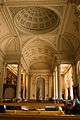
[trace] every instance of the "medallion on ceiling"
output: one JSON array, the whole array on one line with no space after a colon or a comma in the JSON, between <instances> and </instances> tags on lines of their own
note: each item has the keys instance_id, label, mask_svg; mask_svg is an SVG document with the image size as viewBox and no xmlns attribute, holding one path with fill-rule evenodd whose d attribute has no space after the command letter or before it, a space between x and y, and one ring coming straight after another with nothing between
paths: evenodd
<instances>
[{"instance_id":1,"label":"medallion on ceiling","mask_svg":"<svg viewBox=\"0 0 80 120\"><path fill-rule=\"evenodd\" d=\"M18 11L14 18L14 22L17 28L21 31L25 33L28 32L37 33L41 34L39 33L45 33L56 29L58 26L60 22L60 19L58 15L52 10L47 8L42 7L38 7L30 6L32 7L23 8L22 10Z\"/></svg>"}]
</instances>

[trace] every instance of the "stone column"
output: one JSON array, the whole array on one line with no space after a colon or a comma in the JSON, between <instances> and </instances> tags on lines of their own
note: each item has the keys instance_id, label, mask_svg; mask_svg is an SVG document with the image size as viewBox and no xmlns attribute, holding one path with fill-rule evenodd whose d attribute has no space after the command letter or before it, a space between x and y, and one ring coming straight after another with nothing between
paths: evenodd
<instances>
[{"instance_id":1,"label":"stone column","mask_svg":"<svg viewBox=\"0 0 80 120\"><path fill-rule=\"evenodd\" d=\"M58 97L58 85L57 72L57 66L55 69L55 99L59 98Z\"/></svg>"},{"instance_id":2,"label":"stone column","mask_svg":"<svg viewBox=\"0 0 80 120\"><path fill-rule=\"evenodd\" d=\"M26 84L25 72L24 70L23 75L23 99L25 99L25 96Z\"/></svg>"},{"instance_id":3,"label":"stone column","mask_svg":"<svg viewBox=\"0 0 80 120\"><path fill-rule=\"evenodd\" d=\"M49 92L48 94L49 90L48 92L49 82L48 84L49 80L47 78L45 81L45 99L48 99Z\"/></svg>"},{"instance_id":4,"label":"stone column","mask_svg":"<svg viewBox=\"0 0 80 120\"><path fill-rule=\"evenodd\" d=\"M78 64L74 63L72 65L72 71L73 69L72 76L73 82L73 86L76 86L77 84L77 68L76 70L77 65Z\"/></svg>"},{"instance_id":5,"label":"stone column","mask_svg":"<svg viewBox=\"0 0 80 120\"><path fill-rule=\"evenodd\" d=\"M53 72L52 75L52 87L51 96L53 99L54 93L54 81Z\"/></svg>"},{"instance_id":6,"label":"stone column","mask_svg":"<svg viewBox=\"0 0 80 120\"><path fill-rule=\"evenodd\" d=\"M29 74L28 79L28 99L32 98L31 97L31 78Z\"/></svg>"},{"instance_id":7,"label":"stone column","mask_svg":"<svg viewBox=\"0 0 80 120\"><path fill-rule=\"evenodd\" d=\"M54 99L56 99L56 75L54 70L53 79L53 84L54 88L53 93L54 91L53 98Z\"/></svg>"},{"instance_id":8,"label":"stone column","mask_svg":"<svg viewBox=\"0 0 80 120\"><path fill-rule=\"evenodd\" d=\"M57 75L58 87L58 98L61 99L62 99L62 85L61 87L62 83L61 84L62 80L61 82L60 71L60 64L58 64L57 67Z\"/></svg>"},{"instance_id":9,"label":"stone column","mask_svg":"<svg viewBox=\"0 0 80 120\"><path fill-rule=\"evenodd\" d=\"M49 79L49 98L53 97L52 96L51 94L52 90L52 76L50 74Z\"/></svg>"},{"instance_id":10,"label":"stone column","mask_svg":"<svg viewBox=\"0 0 80 120\"><path fill-rule=\"evenodd\" d=\"M28 100L28 74L26 74L26 100Z\"/></svg>"},{"instance_id":11,"label":"stone column","mask_svg":"<svg viewBox=\"0 0 80 120\"><path fill-rule=\"evenodd\" d=\"M70 88L70 92L71 100L73 100L73 88L71 83Z\"/></svg>"},{"instance_id":12,"label":"stone column","mask_svg":"<svg viewBox=\"0 0 80 120\"><path fill-rule=\"evenodd\" d=\"M68 98L68 89L65 85L65 96L64 96L67 101Z\"/></svg>"},{"instance_id":13,"label":"stone column","mask_svg":"<svg viewBox=\"0 0 80 120\"><path fill-rule=\"evenodd\" d=\"M77 76L77 63L73 63L72 66L72 70L73 70L72 74L73 84L73 90L75 86L76 87L78 85ZM74 92L74 98L78 97L76 94L76 92ZM80 89L79 91L79 97L80 95ZM79 84L79 86L80 86L80 85Z\"/></svg>"},{"instance_id":14,"label":"stone column","mask_svg":"<svg viewBox=\"0 0 80 120\"><path fill-rule=\"evenodd\" d=\"M49 97L49 74L48 76L48 99Z\"/></svg>"},{"instance_id":15,"label":"stone column","mask_svg":"<svg viewBox=\"0 0 80 120\"><path fill-rule=\"evenodd\" d=\"M30 81L30 99L33 99L34 101L35 97L35 82L34 77L33 75L29 81Z\"/></svg>"},{"instance_id":16,"label":"stone column","mask_svg":"<svg viewBox=\"0 0 80 120\"><path fill-rule=\"evenodd\" d=\"M74 82L73 77L73 67L71 67L71 72L70 70L71 74L71 78L69 82L70 91L70 95L72 101L73 99L73 80Z\"/></svg>"},{"instance_id":17,"label":"stone column","mask_svg":"<svg viewBox=\"0 0 80 120\"><path fill-rule=\"evenodd\" d=\"M18 75L17 84L16 93L16 97L17 99L21 99L21 64L19 64L18 67Z\"/></svg>"}]
</instances>

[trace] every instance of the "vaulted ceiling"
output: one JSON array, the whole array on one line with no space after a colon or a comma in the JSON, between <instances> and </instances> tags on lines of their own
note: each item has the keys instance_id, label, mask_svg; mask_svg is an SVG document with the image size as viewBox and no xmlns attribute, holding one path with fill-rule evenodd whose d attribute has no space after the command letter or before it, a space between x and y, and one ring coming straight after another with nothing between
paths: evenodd
<instances>
[{"instance_id":1,"label":"vaulted ceiling","mask_svg":"<svg viewBox=\"0 0 80 120\"><path fill-rule=\"evenodd\" d=\"M28 67L26 68L35 69L52 69L54 64L56 60L62 62L62 63L73 62L76 58L76 56L78 56L80 49L80 25L79 10L77 10L78 3L77 5L70 1L66 0L2 0L0 3L0 50L4 56L4 59L8 62L17 63L15 62L20 62L20 58L21 59L21 63L26 65Z\"/></svg>"}]
</instances>

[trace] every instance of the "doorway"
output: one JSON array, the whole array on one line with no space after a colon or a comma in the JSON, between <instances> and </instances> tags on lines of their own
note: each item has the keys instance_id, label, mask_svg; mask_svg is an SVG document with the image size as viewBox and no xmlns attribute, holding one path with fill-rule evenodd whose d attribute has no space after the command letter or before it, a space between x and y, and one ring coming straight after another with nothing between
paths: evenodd
<instances>
[{"instance_id":1,"label":"doorway","mask_svg":"<svg viewBox=\"0 0 80 120\"><path fill-rule=\"evenodd\" d=\"M37 77L36 90L36 100L44 100L45 98L45 79L41 77L39 77L38 79Z\"/></svg>"}]
</instances>

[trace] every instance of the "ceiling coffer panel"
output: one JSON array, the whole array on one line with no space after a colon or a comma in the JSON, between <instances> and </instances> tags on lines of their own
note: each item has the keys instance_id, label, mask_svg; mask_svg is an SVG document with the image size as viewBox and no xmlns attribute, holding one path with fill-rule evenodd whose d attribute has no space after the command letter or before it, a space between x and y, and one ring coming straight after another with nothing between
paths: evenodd
<instances>
[{"instance_id":1,"label":"ceiling coffer panel","mask_svg":"<svg viewBox=\"0 0 80 120\"><path fill-rule=\"evenodd\" d=\"M14 22L16 27L21 31L25 33L28 32L36 33L36 34L40 33L38 34L49 32L56 29L58 26L60 22L60 19L56 12L55 12L52 10L44 7L40 7L34 6L36 7L32 6L28 6L30 7L23 8L19 10L19 7L18 10L14 17Z\"/></svg>"}]
</instances>

